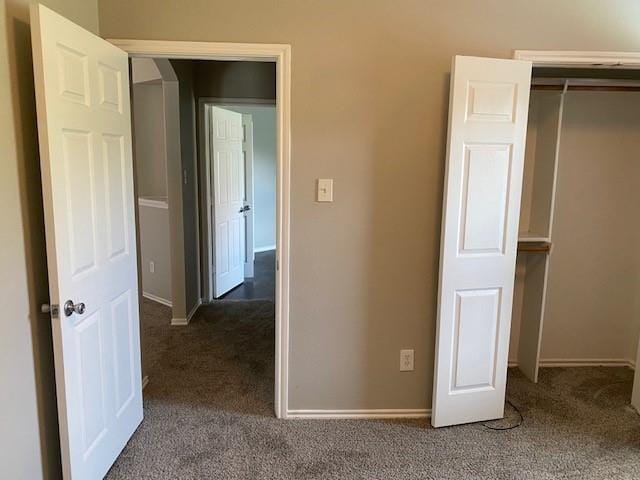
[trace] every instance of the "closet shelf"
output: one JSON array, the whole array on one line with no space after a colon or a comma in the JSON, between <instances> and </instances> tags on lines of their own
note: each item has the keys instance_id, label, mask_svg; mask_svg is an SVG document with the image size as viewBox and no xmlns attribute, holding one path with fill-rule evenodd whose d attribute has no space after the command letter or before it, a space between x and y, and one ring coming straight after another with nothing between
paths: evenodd
<instances>
[{"instance_id":1,"label":"closet shelf","mask_svg":"<svg viewBox=\"0 0 640 480\"><path fill-rule=\"evenodd\" d=\"M536 253L549 253L551 248L551 242L542 240L536 240L526 239L524 240L520 239L518 243L517 252Z\"/></svg>"},{"instance_id":2,"label":"closet shelf","mask_svg":"<svg viewBox=\"0 0 640 480\"><path fill-rule=\"evenodd\" d=\"M539 235L527 232L520 232L518 237L518 241L521 242L550 242L550 238L547 236L543 235Z\"/></svg>"}]
</instances>

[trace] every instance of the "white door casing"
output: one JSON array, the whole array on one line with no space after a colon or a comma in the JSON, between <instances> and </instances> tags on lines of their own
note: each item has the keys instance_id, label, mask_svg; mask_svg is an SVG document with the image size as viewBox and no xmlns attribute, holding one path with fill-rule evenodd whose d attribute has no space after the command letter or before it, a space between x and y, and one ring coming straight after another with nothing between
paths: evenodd
<instances>
[{"instance_id":1,"label":"white door casing","mask_svg":"<svg viewBox=\"0 0 640 480\"><path fill-rule=\"evenodd\" d=\"M218 298L244 281L245 248L244 229L244 166L242 148L242 114L212 106L208 109L210 113L211 167L211 191L213 195L213 220L212 224L213 252L211 256L214 262L212 266L213 278L214 297Z\"/></svg>"},{"instance_id":2,"label":"white door casing","mask_svg":"<svg viewBox=\"0 0 640 480\"><path fill-rule=\"evenodd\" d=\"M640 413L640 347L639 345L637 353L636 363L632 393L631 405L635 408L636 412Z\"/></svg>"},{"instance_id":3,"label":"white door casing","mask_svg":"<svg viewBox=\"0 0 640 480\"><path fill-rule=\"evenodd\" d=\"M63 471L65 478L102 478L142 420L138 295L130 114L128 57L126 53L41 5L31 4L31 24L41 161L50 293L50 303L60 305L59 319L52 315L52 326ZM66 316L62 306L68 300L84 304L87 310Z\"/></svg>"},{"instance_id":4,"label":"white door casing","mask_svg":"<svg viewBox=\"0 0 640 480\"><path fill-rule=\"evenodd\" d=\"M508 353L525 143L531 75L531 62L458 56L453 59L451 78L448 142L441 244L432 423L435 427L501 418L504 413L504 407Z\"/></svg>"},{"instance_id":5,"label":"white door casing","mask_svg":"<svg viewBox=\"0 0 640 480\"><path fill-rule=\"evenodd\" d=\"M254 157L253 140L253 124L252 115L248 114L242 114L243 136L243 152L245 179L244 202L245 210L244 214L245 220L245 278L254 278L254 263L255 259L254 244L254 214L255 210L254 199L253 168Z\"/></svg>"}]
</instances>

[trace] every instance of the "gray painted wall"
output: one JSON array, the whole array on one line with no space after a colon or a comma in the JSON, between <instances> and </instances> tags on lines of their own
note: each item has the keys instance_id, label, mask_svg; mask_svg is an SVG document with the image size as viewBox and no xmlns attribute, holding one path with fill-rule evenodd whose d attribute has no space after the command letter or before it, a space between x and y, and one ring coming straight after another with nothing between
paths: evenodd
<instances>
[{"instance_id":1,"label":"gray painted wall","mask_svg":"<svg viewBox=\"0 0 640 480\"><path fill-rule=\"evenodd\" d=\"M139 224L141 265L142 287L144 293L150 294L170 302L172 298L171 267L171 259L169 235L169 209L139 205ZM154 262L154 272L150 272L150 262Z\"/></svg>"},{"instance_id":2,"label":"gray painted wall","mask_svg":"<svg viewBox=\"0 0 640 480\"><path fill-rule=\"evenodd\" d=\"M170 61L178 78L179 94L180 146L181 164L182 212L184 247L184 264L185 306L187 314L194 308L200 299L199 285L200 271L198 252L199 244L198 224L199 220L198 211L196 160L196 114L194 86L194 71L192 62Z\"/></svg>"},{"instance_id":3,"label":"gray painted wall","mask_svg":"<svg viewBox=\"0 0 640 480\"><path fill-rule=\"evenodd\" d=\"M244 98L275 99L276 90L275 77L275 63L267 62L242 62L220 61L192 61L195 71L195 88L199 97Z\"/></svg>"},{"instance_id":4,"label":"gray painted wall","mask_svg":"<svg viewBox=\"0 0 640 480\"><path fill-rule=\"evenodd\" d=\"M277 165L276 161L277 149L276 139L277 131L276 105L225 105L222 107L239 113L252 115L253 120L254 146L254 202L252 206L254 213L254 248L261 249L275 247L276 239L276 177Z\"/></svg>"},{"instance_id":5,"label":"gray painted wall","mask_svg":"<svg viewBox=\"0 0 640 480\"><path fill-rule=\"evenodd\" d=\"M159 82L150 84L140 83L133 85L132 89L135 157L137 188L137 197L167 197L167 169L165 143L165 132L163 90L162 84Z\"/></svg>"},{"instance_id":6,"label":"gray painted wall","mask_svg":"<svg viewBox=\"0 0 640 480\"><path fill-rule=\"evenodd\" d=\"M49 301L41 187L36 124L36 113L30 38L29 0L4 0L0 6L0 125L0 226L0 303L3 313L0 327L0 478L23 479L59 478L61 474L50 317L40 313L40 304ZM96 0L44 0L43 3L93 32L98 32L98 8Z\"/></svg>"}]
</instances>

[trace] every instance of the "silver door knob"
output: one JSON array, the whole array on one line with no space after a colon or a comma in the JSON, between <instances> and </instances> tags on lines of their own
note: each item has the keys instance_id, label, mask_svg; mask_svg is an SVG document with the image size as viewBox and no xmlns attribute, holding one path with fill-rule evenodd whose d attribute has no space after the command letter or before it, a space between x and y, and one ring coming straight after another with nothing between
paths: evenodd
<instances>
[{"instance_id":1,"label":"silver door knob","mask_svg":"<svg viewBox=\"0 0 640 480\"><path fill-rule=\"evenodd\" d=\"M69 300L65 302L64 306L64 310L65 316L69 317L70 316L74 313L81 315L85 312L85 304L83 303L74 304L73 300Z\"/></svg>"}]
</instances>

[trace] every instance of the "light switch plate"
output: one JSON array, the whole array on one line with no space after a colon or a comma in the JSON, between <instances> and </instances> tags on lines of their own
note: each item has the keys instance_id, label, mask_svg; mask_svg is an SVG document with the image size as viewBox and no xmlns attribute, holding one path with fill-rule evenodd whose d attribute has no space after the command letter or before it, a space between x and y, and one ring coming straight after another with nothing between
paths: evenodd
<instances>
[{"instance_id":1,"label":"light switch plate","mask_svg":"<svg viewBox=\"0 0 640 480\"><path fill-rule=\"evenodd\" d=\"M317 179L317 202L333 202L333 179Z\"/></svg>"}]
</instances>

